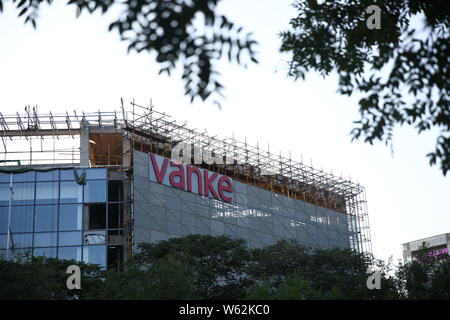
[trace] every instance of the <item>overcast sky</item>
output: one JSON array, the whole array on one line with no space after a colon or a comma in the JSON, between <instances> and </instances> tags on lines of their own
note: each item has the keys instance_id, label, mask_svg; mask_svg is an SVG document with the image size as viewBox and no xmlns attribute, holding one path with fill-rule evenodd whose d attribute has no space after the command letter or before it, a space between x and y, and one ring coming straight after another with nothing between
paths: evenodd
<instances>
[{"instance_id":1,"label":"overcast sky","mask_svg":"<svg viewBox=\"0 0 450 320\"><path fill-rule=\"evenodd\" d=\"M425 154L433 150L436 131L418 136L412 128L399 128L395 130L393 154L384 144L367 145L362 142L351 142L350 132L353 121L358 119L358 99L340 96L336 92L338 79L334 76L325 79L313 74L308 75L305 81L294 81L286 77L285 58L278 52L280 41L278 33L287 27L289 19L296 14L289 1L224 0L220 10L248 31L253 31L260 44L258 48L260 64L251 66L247 69L225 63L219 64L226 97L220 110L211 103L191 103L183 94L183 84L178 77L158 76L158 68L152 56L145 54L127 54L126 44L120 41L118 34L107 32L107 26L115 12L105 16L83 14L76 20L74 8L65 7L62 0L41 11L37 31L17 17L17 12L8 1L0 20L0 111L4 114L13 114L17 111L23 111L26 105L37 105L41 112L63 112L67 110L104 111L118 109L121 96L128 102L134 97L138 103L147 105L151 97L156 109L166 112L181 123L186 120L190 127L204 129L221 137L234 135L242 140L246 137L251 144L269 145L272 152L288 155L290 150L294 159L303 161L314 166L361 183L366 189L373 248L376 257L386 259L393 254L395 260L401 258L401 243L450 231L450 177L444 178L438 168L429 166Z\"/></svg>"}]
</instances>

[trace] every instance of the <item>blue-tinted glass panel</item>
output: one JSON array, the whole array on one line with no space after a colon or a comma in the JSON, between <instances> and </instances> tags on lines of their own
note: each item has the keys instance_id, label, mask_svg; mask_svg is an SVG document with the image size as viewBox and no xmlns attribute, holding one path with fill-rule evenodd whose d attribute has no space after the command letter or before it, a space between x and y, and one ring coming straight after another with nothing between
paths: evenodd
<instances>
[{"instance_id":1,"label":"blue-tinted glass panel","mask_svg":"<svg viewBox=\"0 0 450 320\"><path fill-rule=\"evenodd\" d=\"M32 247L32 238L33 234L31 233L11 233L10 246L10 248L21 248Z\"/></svg>"},{"instance_id":2,"label":"blue-tinted glass panel","mask_svg":"<svg viewBox=\"0 0 450 320\"><path fill-rule=\"evenodd\" d=\"M7 247L7 234L0 234L0 249L6 249Z\"/></svg>"},{"instance_id":3,"label":"blue-tinted glass panel","mask_svg":"<svg viewBox=\"0 0 450 320\"><path fill-rule=\"evenodd\" d=\"M33 255L36 256L41 256L49 258L56 258L57 248L37 248L33 250Z\"/></svg>"},{"instance_id":4,"label":"blue-tinted glass panel","mask_svg":"<svg viewBox=\"0 0 450 320\"><path fill-rule=\"evenodd\" d=\"M53 182L40 182L36 183L36 204L56 204L58 200L58 195L59 183L60 182L57 181Z\"/></svg>"},{"instance_id":5,"label":"blue-tinted glass panel","mask_svg":"<svg viewBox=\"0 0 450 320\"><path fill-rule=\"evenodd\" d=\"M60 207L59 222L59 226L60 230L81 230L82 226L82 205L78 204L61 204Z\"/></svg>"},{"instance_id":6,"label":"blue-tinted glass panel","mask_svg":"<svg viewBox=\"0 0 450 320\"><path fill-rule=\"evenodd\" d=\"M13 197L12 204L15 205L20 205L33 204L34 202L35 188L35 184L33 183L13 183L12 187L13 189Z\"/></svg>"},{"instance_id":7,"label":"blue-tinted glass panel","mask_svg":"<svg viewBox=\"0 0 450 320\"><path fill-rule=\"evenodd\" d=\"M102 267L106 267L106 246L85 246L83 249L83 261L87 263L101 265Z\"/></svg>"},{"instance_id":8,"label":"blue-tinted glass panel","mask_svg":"<svg viewBox=\"0 0 450 320\"><path fill-rule=\"evenodd\" d=\"M81 261L81 247L59 247L58 250L58 257L59 259L72 260Z\"/></svg>"},{"instance_id":9,"label":"blue-tinted glass panel","mask_svg":"<svg viewBox=\"0 0 450 320\"><path fill-rule=\"evenodd\" d=\"M0 172L0 184L1 182L5 182L9 183L10 182L10 178L11 174L9 173Z\"/></svg>"},{"instance_id":10,"label":"blue-tinted glass panel","mask_svg":"<svg viewBox=\"0 0 450 320\"><path fill-rule=\"evenodd\" d=\"M36 181L55 181L59 180L59 171L57 170L50 170L52 171L40 172L36 172Z\"/></svg>"},{"instance_id":11,"label":"blue-tinted glass panel","mask_svg":"<svg viewBox=\"0 0 450 320\"><path fill-rule=\"evenodd\" d=\"M0 183L0 206L8 206L9 204L10 199L12 199L11 197L10 184L8 183Z\"/></svg>"},{"instance_id":12,"label":"blue-tinted glass panel","mask_svg":"<svg viewBox=\"0 0 450 320\"><path fill-rule=\"evenodd\" d=\"M98 179L107 179L107 169L105 168L93 168L89 169L86 169L86 178L87 180Z\"/></svg>"},{"instance_id":13,"label":"blue-tinted glass panel","mask_svg":"<svg viewBox=\"0 0 450 320\"><path fill-rule=\"evenodd\" d=\"M74 169L66 169L64 170L60 170L60 180L66 180L75 181ZM83 172L83 170L79 169L77 171L79 176L81 176Z\"/></svg>"},{"instance_id":14,"label":"blue-tinted glass panel","mask_svg":"<svg viewBox=\"0 0 450 320\"><path fill-rule=\"evenodd\" d=\"M33 171L27 171L29 172L19 173L14 173L13 176L13 182L34 182L35 180L35 172Z\"/></svg>"},{"instance_id":15,"label":"blue-tinted glass panel","mask_svg":"<svg viewBox=\"0 0 450 320\"><path fill-rule=\"evenodd\" d=\"M45 247L56 246L57 244L57 234L56 232L53 232L49 233L35 233L34 236L34 246L37 247Z\"/></svg>"},{"instance_id":16,"label":"blue-tinted glass panel","mask_svg":"<svg viewBox=\"0 0 450 320\"><path fill-rule=\"evenodd\" d=\"M82 201L82 190L83 190L82 186L77 184L76 182L71 182L65 181L60 183L60 202L63 203L81 203Z\"/></svg>"},{"instance_id":17,"label":"blue-tinted glass panel","mask_svg":"<svg viewBox=\"0 0 450 320\"><path fill-rule=\"evenodd\" d=\"M39 205L35 207L35 231L57 231L57 205Z\"/></svg>"},{"instance_id":18,"label":"blue-tinted glass panel","mask_svg":"<svg viewBox=\"0 0 450 320\"><path fill-rule=\"evenodd\" d=\"M33 206L11 206L11 232L33 232Z\"/></svg>"},{"instance_id":19,"label":"blue-tinted glass panel","mask_svg":"<svg viewBox=\"0 0 450 320\"><path fill-rule=\"evenodd\" d=\"M81 231L76 231L72 232L60 232L59 235L59 246L79 245L81 245L82 241Z\"/></svg>"},{"instance_id":20,"label":"blue-tinted glass panel","mask_svg":"<svg viewBox=\"0 0 450 320\"><path fill-rule=\"evenodd\" d=\"M9 207L0 207L0 233L7 233L8 223L8 217Z\"/></svg>"},{"instance_id":21,"label":"blue-tinted glass panel","mask_svg":"<svg viewBox=\"0 0 450 320\"><path fill-rule=\"evenodd\" d=\"M87 181L85 186L84 187L84 201L85 203L92 202L106 202L106 180L90 180L92 181Z\"/></svg>"}]
</instances>

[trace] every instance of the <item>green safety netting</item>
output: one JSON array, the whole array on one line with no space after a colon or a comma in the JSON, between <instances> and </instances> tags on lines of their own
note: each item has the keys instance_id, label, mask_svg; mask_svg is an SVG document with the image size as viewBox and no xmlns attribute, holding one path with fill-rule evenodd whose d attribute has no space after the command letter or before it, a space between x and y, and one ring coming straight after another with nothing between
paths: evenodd
<instances>
[{"instance_id":1,"label":"green safety netting","mask_svg":"<svg viewBox=\"0 0 450 320\"><path fill-rule=\"evenodd\" d=\"M10 173L14 174L23 173L31 171L43 172L47 172L55 170L73 170L74 177L76 182L80 185L85 185L86 183L86 173L85 169L81 169L82 171L81 175L78 174L78 168L74 167L70 167L50 168L37 168L29 166L22 166L19 168L1 168L0 166L0 173Z\"/></svg>"}]
</instances>

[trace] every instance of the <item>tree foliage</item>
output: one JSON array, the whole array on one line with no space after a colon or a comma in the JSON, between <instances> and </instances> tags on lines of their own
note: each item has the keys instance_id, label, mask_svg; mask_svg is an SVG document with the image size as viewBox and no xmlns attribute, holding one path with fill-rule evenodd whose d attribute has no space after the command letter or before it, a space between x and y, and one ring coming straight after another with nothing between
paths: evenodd
<instances>
[{"instance_id":1,"label":"tree foliage","mask_svg":"<svg viewBox=\"0 0 450 320\"><path fill-rule=\"evenodd\" d=\"M406 299L450 299L450 292L448 289L450 285L450 259L448 256L438 261L425 261L421 263L414 261L410 263L400 265L396 270L397 288L401 298Z\"/></svg>"},{"instance_id":2,"label":"tree foliage","mask_svg":"<svg viewBox=\"0 0 450 320\"><path fill-rule=\"evenodd\" d=\"M261 248L248 248L243 240L220 236L189 235L155 243L142 243L121 270L101 270L99 266L69 261L38 257L12 261L0 260L0 299L52 299L63 300L86 299L275 299L283 300L288 299L355 299L362 300L397 299L450 299L448 288L450 284L450 257L432 262L402 264L394 268L391 264L376 259L371 255L343 249L328 250L307 248L294 241L283 241ZM78 263L81 270L81 290L67 290L67 266ZM367 285L369 265L380 271L381 289L368 290Z\"/></svg>"},{"instance_id":3,"label":"tree foliage","mask_svg":"<svg viewBox=\"0 0 450 320\"><path fill-rule=\"evenodd\" d=\"M66 300L93 299L99 296L103 285L102 278L102 272L98 266L67 260L59 260L50 258L38 257L33 257L29 258L10 261L4 260L0 258L0 299L25 299ZM69 290L65 284L69 275L66 273L68 266L76 264L79 265L81 272L81 290Z\"/></svg>"},{"instance_id":4,"label":"tree foliage","mask_svg":"<svg viewBox=\"0 0 450 320\"><path fill-rule=\"evenodd\" d=\"M194 281L194 275L189 265L184 263L183 259L178 259L169 254L153 260L150 266L146 266L133 259L127 263L124 271L109 270L105 272L105 281L101 293L98 298L105 299L113 299L117 300L124 299L131 299L135 300L142 299L148 299L159 300L195 298L196 292L193 285Z\"/></svg>"},{"instance_id":5,"label":"tree foliage","mask_svg":"<svg viewBox=\"0 0 450 320\"><path fill-rule=\"evenodd\" d=\"M182 80L184 84L184 93L193 100L198 97L202 100L208 99L212 93L216 94L215 102L220 105L220 98L223 87L219 79L219 73L216 69L216 64L223 56L231 62L246 66L250 62L257 63L255 49L256 41L252 39L251 33L244 33L242 28L217 11L218 0L141 0L120 2L111 0L68 0L67 4L78 8L82 12L92 13L97 12L106 13L113 7L119 6L123 9L119 17L110 23L109 30L114 30L118 32L122 41L127 42L129 51L154 53L156 61L161 67L159 73L165 73L169 75L179 65L182 70ZM25 17L25 23L30 23L36 28L39 9L43 3L51 5L54 0L11 0L15 4L20 17ZM0 0L0 13L2 10L4 1Z\"/></svg>"},{"instance_id":6,"label":"tree foliage","mask_svg":"<svg viewBox=\"0 0 450 320\"><path fill-rule=\"evenodd\" d=\"M261 299L270 292L273 298L280 299L291 296L293 292L297 292L297 299L393 299L397 297L394 281L389 275L390 266L374 259L371 255L359 253L350 250L340 249L328 250L305 248L295 241L282 240L274 245L252 250L253 255L251 267L249 271L257 285L252 287L249 293L249 298L256 298L256 291L261 293ZM368 277L367 268L375 264L381 275L381 290L369 290L365 284Z\"/></svg>"},{"instance_id":7,"label":"tree foliage","mask_svg":"<svg viewBox=\"0 0 450 320\"><path fill-rule=\"evenodd\" d=\"M154 261L163 257L170 255L182 261L184 265L188 265L193 273L195 290L202 299L237 299L243 296L245 288L250 281L246 272L250 255L247 247L242 239L235 240L225 236L213 236L189 235L182 238L174 238L157 243L144 243L140 245L140 251L136 256L136 260L139 264L151 267Z\"/></svg>"},{"instance_id":8,"label":"tree foliage","mask_svg":"<svg viewBox=\"0 0 450 320\"><path fill-rule=\"evenodd\" d=\"M305 79L306 72L315 71L326 77L333 72L337 72L339 79L338 93L349 96L356 92L364 96L359 101L361 119L357 121L352 133L354 139L362 138L371 145L377 139L391 144L394 126L407 124L416 128L419 133L435 128L439 131L435 150L427 155L431 165L439 164L444 176L450 168L450 108L449 97L450 79L449 75L450 61L449 39L450 7L445 0L426 1L422 0L380 1L364 0L330 1L299 0L294 3L299 15L290 21L290 29L281 33L282 42L281 51L290 53L289 76ZM368 29L366 22L370 15L365 9L375 3L381 10L381 29ZM423 22L421 26L413 22L413 17L421 17Z\"/></svg>"}]
</instances>

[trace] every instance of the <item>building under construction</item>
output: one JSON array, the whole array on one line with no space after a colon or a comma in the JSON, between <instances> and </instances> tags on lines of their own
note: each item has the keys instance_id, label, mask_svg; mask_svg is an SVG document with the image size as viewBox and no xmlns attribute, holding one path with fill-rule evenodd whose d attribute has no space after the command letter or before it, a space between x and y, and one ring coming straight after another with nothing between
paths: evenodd
<instances>
[{"instance_id":1,"label":"building under construction","mask_svg":"<svg viewBox=\"0 0 450 320\"><path fill-rule=\"evenodd\" d=\"M25 112L12 115L0 114L1 143L0 152L0 254L9 258L25 252L65 259L74 259L109 267L120 265L140 242L151 242L191 234L225 235L246 240L250 247L259 247L272 244L282 239L295 239L306 246L317 248L349 248L362 252L372 252L364 187L280 155L276 155L232 138L220 139L192 129L149 107L140 106L133 101L126 108L123 104L117 111L84 113L42 114L35 108L25 107ZM179 152L177 148L181 145L186 147ZM174 161L174 155L184 162Z\"/></svg>"}]
</instances>

